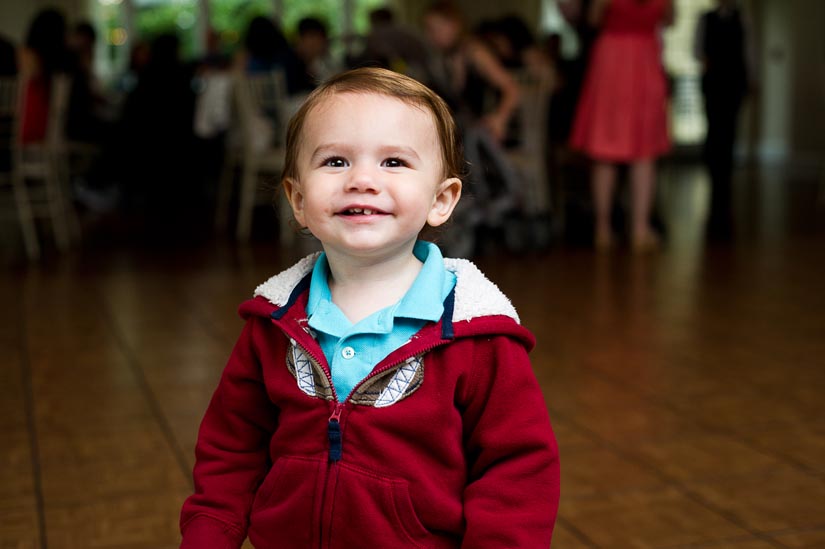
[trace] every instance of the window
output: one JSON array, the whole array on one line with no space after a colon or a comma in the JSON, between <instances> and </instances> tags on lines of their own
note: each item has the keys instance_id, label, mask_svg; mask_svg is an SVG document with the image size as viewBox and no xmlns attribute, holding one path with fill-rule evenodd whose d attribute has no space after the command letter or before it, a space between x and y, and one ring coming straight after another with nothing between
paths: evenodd
<instances>
[{"instance_id":1,"label":"window","mask_svg":"<svg viewBox=\"0 0 825 549\"><path fill-rule=\"evenodd\" d=\"M664 32L664 64L673 83L673 92L671 102L671 132L674 143L678 145L694 145L703 141L706 131L706 124L700 87L701 67L694 54L694 44L697 24L702 13L712 8L713 0L674 0L677 17L673 25Z\"/></svg>"}]
</instances>

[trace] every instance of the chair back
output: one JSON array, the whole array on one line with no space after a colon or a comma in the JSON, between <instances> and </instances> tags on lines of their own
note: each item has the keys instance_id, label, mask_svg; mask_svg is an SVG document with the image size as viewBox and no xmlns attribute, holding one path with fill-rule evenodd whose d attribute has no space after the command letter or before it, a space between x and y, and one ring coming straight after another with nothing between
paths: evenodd
<instances>
[{"instance_id":1,"label":"chair back","mask_svg":"<svg viewBox=\"0 0 825 549\"><path fill-rule=\"evenodd\" d=\"M521 91L518 113L518 146L509 152L512 161L516 164L526 183L526 199L525 204L530 214L544 214L550 210L549 179L547 171L548 139L548 124L549 104L552 91L552 74L543 72L525 70L514 75Z\"/></svg>"},{"instance_id":2,"label":"chair back","mask_svg":"<svg viewBox=\"0 0 825 549\"><path fill-rule=\"evenodd\" d=\"M16 77L0 77L0 158L0 171L8 171L10 167L11 152L16 148L18 140L16 138L19 134L19 119L21 95L21 80Z\"/></svg>"},{"instance_id":3,"label":"chair back","mask_svg":"<svg viewBox=\"0 0 825 549\"><path fill-rule=\"evenodd\" d=\"M549 103L552 90L552 77L547 74L538 74L526 70L516 74L515 78L521 89L520 103L518 111L520 132L519 139L520 147L524 153L536 154L544 156L546 152L548 125Z\"/></svg>"},{"instance_id":4,"label":"chair back","mask_svg":"<svg viewBox=\"0 0 825 549\"><path fill-rule=\"evenodd\" d=\"M260 151L281 145L284 141L286 128L286 107L288 100L284 75L282 71L277 70L253 75L242 74L236 78L234 88L235 103L243 146Z\"/></svg>"},{"instance_id":5,"label":"chair back","mask_svg":"<svg viewBox=\"0 0 825 549\"><path fill-rule=\"evenodd\" d=\"M46 132L46 145L54 152L63 152L66 145L66 130L71 89L72 79L69 75L63 74L58 74L52 77L49 111L49 119Z\"/></svg>"}]
</instances>

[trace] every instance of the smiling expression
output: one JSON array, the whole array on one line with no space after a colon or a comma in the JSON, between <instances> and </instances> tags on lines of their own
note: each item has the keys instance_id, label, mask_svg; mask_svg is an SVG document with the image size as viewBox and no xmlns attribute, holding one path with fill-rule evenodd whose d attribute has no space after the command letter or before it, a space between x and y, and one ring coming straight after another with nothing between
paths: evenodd
<instances>
[{"instance_id":1,"label":"smiling expression","mask_svg":"<svg viewBox=\"0 0 825 549\"><path fill-rule=\"evenodd\" d=\"M297 221L319 239L328 253L341 253L352 256L372 256L410 252L421 229L427 224L438 226L447 220L459 197L461 185L458 179L445 179L440 144L432 115L426 110L386 95L357 93L336 93L323 101L308 114L297 159L298 181L285 181L285 188Z\"/></svg>"}]
</instances>

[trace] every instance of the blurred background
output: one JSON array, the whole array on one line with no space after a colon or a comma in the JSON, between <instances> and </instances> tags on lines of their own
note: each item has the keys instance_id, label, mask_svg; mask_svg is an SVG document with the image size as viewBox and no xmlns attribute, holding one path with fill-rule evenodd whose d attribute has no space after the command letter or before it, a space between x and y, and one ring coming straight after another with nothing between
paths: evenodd
<instances>
[{"instance_id":1,"label":"blurred background","mask_svg":"<svg viewBox=\"0 0 825 549\"><path fill-rule=\"evenodd\" d=\"M36 0L0 3L0 376L0 546L20 548L176 548L179 506L189 492L198 424L242 323L234 311L258 284L319 246L296 228L278 191L285 123L318 82L346 68L375 64L411 75L440 92L457 115L470 168L465 197L450 226L436 237L447 255L471 258L509 295L539 342L532 356L561 447L562 501L553 547L825 547L825 292L825 2L814 0L547 0L428 2L372 0ZM635 136L647 133L633 113L640 109L661 123L663 147L652 152L611 155L596 151L589 136L620 127ZM618 49L607 40L621 33L643 36L648 79L595 67L642 67L633 49ZM600 90L619 103L588 102Z\"/></svg>"}]
</instances>

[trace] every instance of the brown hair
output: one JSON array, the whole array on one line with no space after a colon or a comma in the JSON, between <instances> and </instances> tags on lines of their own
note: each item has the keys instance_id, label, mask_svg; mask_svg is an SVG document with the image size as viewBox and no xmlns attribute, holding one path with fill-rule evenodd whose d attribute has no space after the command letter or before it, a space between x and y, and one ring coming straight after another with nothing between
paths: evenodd
<instances>
[{"instance_id":1,"label":"brown hair","mask_svg":"<svg viewBox=\"0 0 825 549\"><path fill-rule=\"evenodd\" d=\"M285 161L282 179L299 180L297 160L302 138L303 129L308 114L326 99L336 94L347 93L377 94L395 98L405 103L419 108L430 113L436 128L442 152L442 171L445 178L461 178L465 173L465 164L460 139L456 125L448 106L437 94L416 80L398 73L381 68L367 67L352 70L338 74L322 84L311 93L290 121L287 129Z\"/></svg>"}]
</instances>

